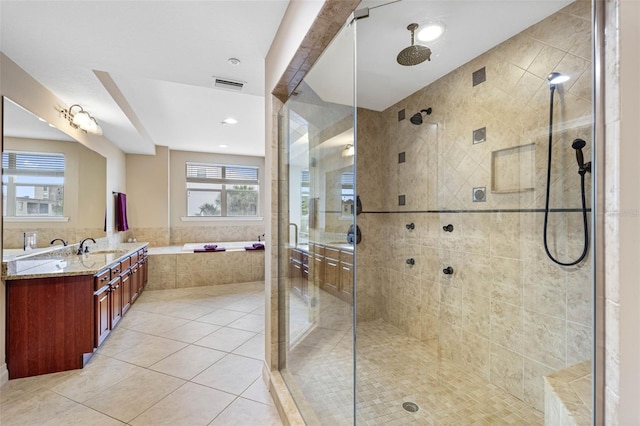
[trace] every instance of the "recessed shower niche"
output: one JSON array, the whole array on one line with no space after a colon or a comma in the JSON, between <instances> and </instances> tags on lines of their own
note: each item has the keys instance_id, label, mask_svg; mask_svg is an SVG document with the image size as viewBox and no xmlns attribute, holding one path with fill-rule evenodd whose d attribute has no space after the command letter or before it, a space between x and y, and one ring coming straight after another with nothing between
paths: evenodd
<instances>
[{"instance_id":1,"label":"recessed shower niche","mask_svg":"<svg viewBox=\"0 0 640 426\"><path fill-rule=\"evenodd\" d=\"M491 193L509 193L533 191L535 182L535 143L528 144L494 151L491 154Z\"/></svg>"}]
</instances>

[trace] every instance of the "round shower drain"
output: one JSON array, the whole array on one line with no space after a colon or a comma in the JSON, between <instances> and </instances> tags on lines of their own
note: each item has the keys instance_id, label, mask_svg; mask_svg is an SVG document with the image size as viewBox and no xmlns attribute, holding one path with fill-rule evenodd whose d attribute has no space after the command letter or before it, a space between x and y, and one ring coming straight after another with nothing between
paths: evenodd
<instances>
[{"instance_id":1,"label":"round shower drain","mask_svg":"<svg viewBox=\"0 0 640 426\"><path fill-rule=\"evenodd\" d=\"M412 412L417 412L419 409L418 405L412 402L406 402L402 405L405 410L414 413Z\"/></svg>"}]
</instances>

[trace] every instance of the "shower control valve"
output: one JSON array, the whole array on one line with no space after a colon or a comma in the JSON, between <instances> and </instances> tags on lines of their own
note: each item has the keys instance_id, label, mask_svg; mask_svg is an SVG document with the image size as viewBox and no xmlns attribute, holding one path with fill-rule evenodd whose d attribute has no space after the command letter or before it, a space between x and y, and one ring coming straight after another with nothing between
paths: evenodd
<instances>
[{"instance_id":1,"label":"shower control valve","mask_svg":"<svg viewBox=\"0 0 640 426\"><path fill-rule=\"evenodd\" d=\"M415 229L415 225L414 223L410 223L405 225L406 229L411 230Z\"/></svg>"},{"instance_id":2,"label":"shower control valve","mask_svg":"<svg viewBox=\"0 0 640 426\"><path fill-rule=\"evenodd\" d=\"M412 258L410 258L406 260L406 264L411 265L415 265L415 260Z\"/></svg>"},{"instance_id":3,"label":"shower control valve","mask_svg":"<svg viewBox=\"0 0 640 426\"><path fill-rule=\"evenodd\" d=\"M443 269L443 273L446 275L450 275L453 274L454 271L452 267L450 266L446 267L448 268Z\"/></svg>"},{"instance_id":4,"label":"shower control valve","mask_svg":"<svg viewBox=\"0 0 640 426\"><path fill-rule=\"evenodd\" d=\"M451 224L447 224L449 225L443 226L443 230L446 232L453 232L454 228L455 227Z\"/></svg>"}]
</instances>

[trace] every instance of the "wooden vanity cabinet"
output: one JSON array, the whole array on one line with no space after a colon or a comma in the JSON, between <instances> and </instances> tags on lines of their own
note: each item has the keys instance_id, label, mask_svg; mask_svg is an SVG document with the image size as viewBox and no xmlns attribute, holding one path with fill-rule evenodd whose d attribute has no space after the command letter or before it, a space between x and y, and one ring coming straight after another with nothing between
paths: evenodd
<instances>
[{"instance_id":1,"label":"wooden vanity cabinet","mask_svg":"<svg viewBox=\"0 0 640 426\"><path fill-rule=\"evenodd\" d=\"M6 348L7 364L10 379L32 376L80 368L84 365L85 355L93 353L94 343L94 275L89 275L67 276L6 280L7 309L6 314L7 323Z\"/></svg>"},{"instance_id":2,"label":"wooden vanity cabinet","mask_svg":"<svg viewBox=\"0 0 640 426\"><path fill-rule=\"evenodd\" d=\"M7 365L10 379L26 377L81 368L119 322L131 305L132 295L134 301L146 285L147 249L136 252L93 275L74 275L6 280L6 317L7 321L6 348Z\"/></svg>"}]
</instances>

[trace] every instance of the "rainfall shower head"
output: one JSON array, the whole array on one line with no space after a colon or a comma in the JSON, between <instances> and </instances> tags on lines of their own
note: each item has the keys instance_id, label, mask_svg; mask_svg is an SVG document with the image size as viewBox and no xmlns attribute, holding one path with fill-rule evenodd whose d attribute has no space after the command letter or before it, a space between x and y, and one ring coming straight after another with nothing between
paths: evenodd
<instances>
[{"instance_id":1,"label":"rainfall shower head","mask_svg":"<svg viewBox=\"0 0 640 426\"><path fill-rule=\"evenodd\" d=\"M410 118L410 122L415 125L420 125L424 122L423 121L422 113L426 113L426 115L430 115L432 111L432 108L426 108L428 109L423 109L415 114Z\"/></svg>"},{"instance_id":2,"label":"rainfall shower head","mask_svg":"<svg viewBox=\"0 0 640 426\"><path fill-rule=\"evenodd\" d=\"M397 61L400 65L407 66L412 66L417 65L425 61L430 61L431 51L428 47L421 45L414 45L414 32L418 27L418 23L412 23L407 28L411 33L411 46L404 49L397 55Z\"/></svg>"}]
</instances>

